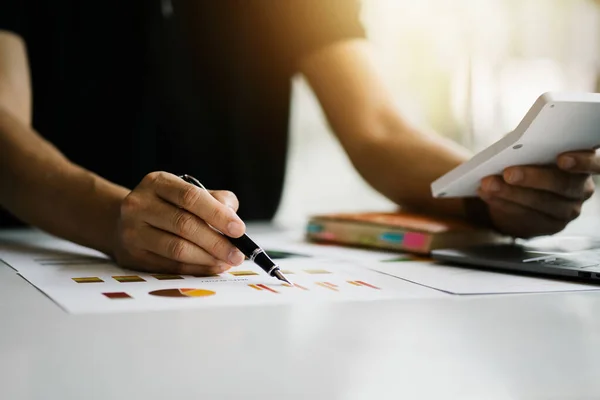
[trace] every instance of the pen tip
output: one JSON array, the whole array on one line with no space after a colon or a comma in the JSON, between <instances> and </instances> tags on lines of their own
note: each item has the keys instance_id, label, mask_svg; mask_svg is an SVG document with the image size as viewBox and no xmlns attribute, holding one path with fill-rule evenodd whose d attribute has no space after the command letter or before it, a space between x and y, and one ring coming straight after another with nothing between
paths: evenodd
<instances>
[{"instance_id":1,"label":"pen tip","mask_svg":"<svg viewBox=\"0 0 600 400\"><path fill-rule=\"evenodd\" d=\"M275 277L282 281L287 283L292 286L293 286L293 283L282 274L280 270L277 270L272 273L276 276Z\"/></svg>"}]
</instances>

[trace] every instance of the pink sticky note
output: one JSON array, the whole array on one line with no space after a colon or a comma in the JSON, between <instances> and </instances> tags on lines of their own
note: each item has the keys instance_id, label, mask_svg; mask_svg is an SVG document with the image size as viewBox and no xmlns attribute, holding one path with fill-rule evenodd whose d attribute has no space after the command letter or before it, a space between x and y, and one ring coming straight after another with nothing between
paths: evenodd
<instances>
[{"instance_id":1,"label":"pink sticky note","mask_svg":"<svg viewBox=\"0 0 600 400\"><path fill-rule=\"evenodd\" d=\"M403 245L407 248L421 248L426 244L427 240L427 236L423 234L419 233L406 233L404 236Z\"/></svg>"}]
</instances>

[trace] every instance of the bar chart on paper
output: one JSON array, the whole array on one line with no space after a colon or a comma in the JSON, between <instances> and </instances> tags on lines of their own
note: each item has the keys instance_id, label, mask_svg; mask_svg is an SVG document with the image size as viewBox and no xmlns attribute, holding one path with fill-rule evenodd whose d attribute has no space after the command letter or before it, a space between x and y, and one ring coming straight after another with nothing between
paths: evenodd
<instances>
[{"instance_id":1,"label":"bar chart on paper","mask_svg":"<svg viewBox=\"0 0 600 400\"><path fill-rule=\"evenodd\" d=\"M447 296L442 293L373 271L351 262L278 250L266 250L272 253L284 273L294 284L289 285L269 276L250 261L216 276L196 277L186 275L141 273L122 269L105 258L89 255L63 252L53 255L51 251L39 256L0 251L0 257L67 312L78 314L201 308L206 307L266 305L272 304L362 301L402 298L425 298Z\"/></svg>"}]
</instances>

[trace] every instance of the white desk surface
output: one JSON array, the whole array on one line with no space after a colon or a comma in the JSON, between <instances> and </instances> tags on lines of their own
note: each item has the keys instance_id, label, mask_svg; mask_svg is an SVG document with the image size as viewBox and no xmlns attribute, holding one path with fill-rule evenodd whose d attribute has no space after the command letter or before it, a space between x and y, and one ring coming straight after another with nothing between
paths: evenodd
<instances>
[{"instance_id":1,"label":"white desk surface","mask_svg":"<svg viewBox=\"0 0 600 400\"><path fill-rule=\"evenodd\" d=\"M0 400L40 399L48 400L167 399L495 399L600 399L600 292L472 297L450 297L445 299L332 304L318 306L279 306L77 316L67 314L4 264L0 268Z\"/></svg>"}]
</instances>

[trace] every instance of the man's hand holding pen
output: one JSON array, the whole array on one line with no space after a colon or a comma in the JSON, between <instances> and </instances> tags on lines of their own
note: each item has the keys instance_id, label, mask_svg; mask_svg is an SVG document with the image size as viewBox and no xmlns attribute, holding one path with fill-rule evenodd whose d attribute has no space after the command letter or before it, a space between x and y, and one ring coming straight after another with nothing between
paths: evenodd
<instances>
[{"instance_id":1,"label":"man's hand holding pen","mask_svg":"<svg viewBox=\"0 0 600 400\"><path fill-rule=\"evenodd\" d=\"M245 258L244 254L215 229L234 238L242 236L245 232L245 225L236 213L239 205L236 195L227 191L207 191L189 184L175 175L165 172L153 172L144 177L140 184L124 199L121 205L113 256L119 265L142 271L202 276L221 273L243 262Z\"/></svg>"}]
</instances>

